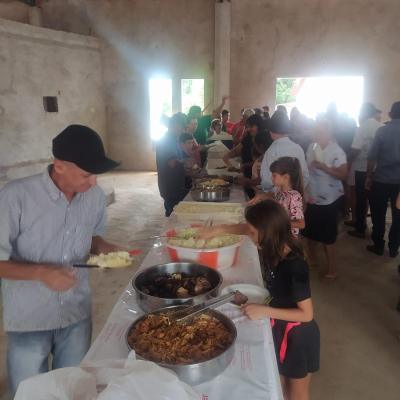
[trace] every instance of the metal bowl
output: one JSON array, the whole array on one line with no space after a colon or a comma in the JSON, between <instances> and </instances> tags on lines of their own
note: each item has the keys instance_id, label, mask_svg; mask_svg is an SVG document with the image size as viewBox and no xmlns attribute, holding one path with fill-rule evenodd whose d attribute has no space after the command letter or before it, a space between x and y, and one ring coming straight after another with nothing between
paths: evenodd
<instances>
[{"instance_id":1,"label":"metal bowl","mask_svg":"<svg viewBox=\"0 0 400 400\"><path fill-rule=\"evenodd\" d=\"M191 196L194 201L203 202L222 202L230 200L230 187L219 187L212 189L206 189L196 188L190 191Z\"/></svg>"},{"instance_id":2,"label":"metal bowl","mask_svg":"<svg viewBox=\"0 0 400 400\"><path fill-rule=\"evenodd\" d=\"M221 284L223 279L221 274L217 271L213 269L203 265L191 263L169 263L157 265L147 268L143 271L136 274L132 281L132 285L136 292L137 303L144 312L149 312L166 307L180 305L189 305L198 304L218 295ZM201 275L205 276L212 285L212 289L200 295L183 298L165 298L152 296L141 291L142 286L151 282L158 276L172 273L183 273L196 276Z\"/></svg>"},{"instance_id":3,"label":"metal bowl","mask_svg":"<svg viewBox=\"0 0 400 400\"><path fill-rule=\"evenodd\" d=\"M208 189L212 190L220 188L228 188L232 185L232 181L225 178L226 177L218 176L211 175L209 176L204 178L196 179L194 182L194 188L201 189ZM225 181L225 183L224 184L212 185L206 183L212 179L221 179Z\"/></svg>"},{"instance_id":4,"label":"metal bowl","mask_svg":"<svg viewBox=\"0 0 400 400\"><path fill-rule=\"evenodd\" d=\"M181 380L190 385L194 386L212 379L222 373L232 361L234 354L236 338L237 338L237 330L233 322L226 316L222 313L215 310L208 310L207 313L216 318L225 325L228 330L233 334L233 340L231 345L221 354L211 359L199 363L187 364L172 364L156 363L160 366L173 370ZM129 348L133 350L128 341L129 332L141 321L148 315L146 314L135 321L128 329L126 335L126 342ZM172 306L157 311L152 314L164 313L168 311L173 311L181 309L187 306ZM136 357L139 359L145 359L137 354Z\"/></svg>"}]
</instances>

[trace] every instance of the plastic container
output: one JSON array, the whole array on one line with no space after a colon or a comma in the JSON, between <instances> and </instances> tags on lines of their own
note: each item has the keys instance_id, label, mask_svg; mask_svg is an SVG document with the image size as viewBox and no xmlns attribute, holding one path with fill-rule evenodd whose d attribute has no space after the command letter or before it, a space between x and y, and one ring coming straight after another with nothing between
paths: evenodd
<instances>
[{"instance_id":1,"label":"plastic container","mask_svg":"<svg viewBox=\"0 0 400 400\"><path fill-rule=\"evenodd\" d=\"M200 249L181 247L170 245L166 239L166 247L170 258L172 262L191 262L205 265L214 269L225 269L233 266L237 261L239 254L239 250L242 240L232 245L213 249ZM170 229L164 234L170 238L176 236L176 229Z\"/></svg>"}]
</instances>

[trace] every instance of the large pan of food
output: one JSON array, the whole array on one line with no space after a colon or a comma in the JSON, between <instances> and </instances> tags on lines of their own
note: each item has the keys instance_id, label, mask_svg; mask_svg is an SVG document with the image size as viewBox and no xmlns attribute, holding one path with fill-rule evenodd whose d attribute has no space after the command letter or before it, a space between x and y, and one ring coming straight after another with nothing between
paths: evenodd
<instances>
[{"instance_id":1,"label":"large pan of food","mask_svg":"<svg viewBox=\"0 0 400 400\"><path fill-rule=\"evenodd\" d=\"M138 358L154 362L159 365L173 370L181 380L191 385L196 385L209 380L222 373L231 362L234 354L234 347L237 335L237 331L233 322L223 314L214 310L210 310L187 321L171 323L168 314L183 308L186 306L174 306L159 310L152 314L146 314L134 322L127 331L126 339L129 347L134 350Z\"/></svg>"},{"instance_id":2,"label":"large pan of food","mask_svg":"<svg viewBox=\"0 0 400 400\"><path fill-rule=\"evenodd\" d=\"M205 240L196 238L198 229L192 227L178 230L172 229L166 232L165 236L167 236L166 245L171 261L176 262L195 262L216 269L222 269L231 267L236 261L238 257L241 240L241 236L228 234L221 235Z\"/></svg>"},{"instance_id":3,"label":"large pan of food","mask_svg":"<svg viewBox=\"0 0 400 400\"><path fill-rule=\"evenodd\" d=\"M145 312L149 312L169 306L186 304L191 305L198 304L213 297L217 296L223 279L220 273L206 266L192 263L175 262L173 263L162 264L150 267L138 273L132 280L132 285L136 292L136 297L139 305Z\"/></svg>"},{"instance_id":4,"label":"large pan of food","mask_svg":"<svg viewBox=\"0 0 400 400\"><path fill-rule=\"evenodd\" d=\"M220 186L222 187L208 188L196 188L192 189L190 193L193 200L197 202L224 202L230 200L230 188L227 186Z\"/></svg>"},{"instance_id":5,"label":"large pan of food","mask_svg":"<svg viewBox=\"0 0 400 400\"><path fill-rule=\"evenodd\" d=\"M230 185L231 187L231 182L221 177L215 177L209 176L211 177L203 178L199 179L194 182L194 188L199 189L203 189L212 190L220 188L229 188Z\"/></svg>"}]
</instances>

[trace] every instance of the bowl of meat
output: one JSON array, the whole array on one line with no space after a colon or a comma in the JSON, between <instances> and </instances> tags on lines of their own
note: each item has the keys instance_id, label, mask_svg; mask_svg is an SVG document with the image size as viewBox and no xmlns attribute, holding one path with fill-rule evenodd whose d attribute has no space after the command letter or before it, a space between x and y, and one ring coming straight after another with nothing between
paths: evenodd
<instances>
[{"instance_id":1,"label":"bowl of meat","mask_svg":"<svg viewBox=\"0 0 400 400\"><path fill-rule=\"evenodd\" d=\"M163 367L173 370L181 380L191 385L196 385L214 378L224 371L231 362L234 355L234 349L237 333L235 325L227 316L215 310L208 310L184 322L172 322L168 317L169 313L186 308L186 306L174 306L159 310L151 314L147 314L136 320L128 329L126 339L129 348L135 351L137 358L152 361Z\"/></svg>"},{"instance_id":2,"label":"bowl of meat","mask_svg":"<svg viewBox=\"0 0 400 400\"><path fill-rule=\"evenodd\" d=\"M220 273L206 266L192 263L181 263L177 262L152 266L136 274L132 281L132 285L135 290L137 301L142 310L146 312L150 312L165 307L185 304L190 305L198 304L217 296L223 279Z\"/></svg>"}]
</instances>

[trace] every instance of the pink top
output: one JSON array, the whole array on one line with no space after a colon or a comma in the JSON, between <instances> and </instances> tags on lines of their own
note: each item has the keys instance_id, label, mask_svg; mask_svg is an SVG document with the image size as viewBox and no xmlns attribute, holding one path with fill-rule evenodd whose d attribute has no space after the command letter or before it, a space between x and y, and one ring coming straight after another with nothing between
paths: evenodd
<instances>
[{"instance_id":1,"label":"pink top","mask_svg":"<svg viewBox=\"0 0 400 400\"><path fill-rule=\"evenodd\" d=\"M303 202L301 194L295 190L290 190L285 192L279 191L275 192L275 200L279 202L287 211L291 221L300 220L304 219L303 206ZM299 234L299 228L292 228L292 232L293 236L297 238Z\"/></svg>"}]
</instances>

